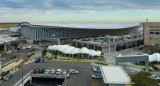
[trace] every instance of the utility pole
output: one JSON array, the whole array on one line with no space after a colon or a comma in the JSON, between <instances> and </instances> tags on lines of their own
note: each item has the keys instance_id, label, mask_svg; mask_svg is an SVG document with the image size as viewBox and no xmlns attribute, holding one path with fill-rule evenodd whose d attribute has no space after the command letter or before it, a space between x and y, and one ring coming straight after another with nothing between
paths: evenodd
<instances>
[{"instance_id":1,"label":"utility pole","mask_svg":"<svg viewBox=\"0 0 160 86\"><path fill-rule=\"evenodd\" d=\"M23 62L21 66L22 66L22 86L24 86L23 81Z\"/></svg>"}]
</instances>

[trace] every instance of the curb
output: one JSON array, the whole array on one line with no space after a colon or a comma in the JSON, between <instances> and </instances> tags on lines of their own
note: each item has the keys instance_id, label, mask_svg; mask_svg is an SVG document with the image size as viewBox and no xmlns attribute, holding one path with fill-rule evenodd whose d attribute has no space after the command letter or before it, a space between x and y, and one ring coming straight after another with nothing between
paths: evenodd
<instances>
[{"instance_id":1,"label":"curb","mask_svg":"<svg viewBox=\"0 0 160 86\"><path fill-rule=\"evenodd\" d=\"M87 63L91 63L88 61L79 61L67 60L47 60L50 62L80 62Z\"/></svg>"}]
</instances>

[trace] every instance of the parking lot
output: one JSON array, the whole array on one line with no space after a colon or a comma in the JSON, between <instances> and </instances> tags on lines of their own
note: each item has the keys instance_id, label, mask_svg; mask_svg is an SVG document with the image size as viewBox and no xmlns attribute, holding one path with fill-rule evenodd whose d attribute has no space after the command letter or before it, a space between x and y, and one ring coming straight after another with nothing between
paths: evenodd
<instances>
[{"instance_id":1,"label":"parking lot","mask_svg":"<svg viewBox=\"0 0 160 86\"><path fill-rule=\"evenodd\" d=\"M93 72L92 71L92 65L90 63L86 62L81 62L83 63L79 62L50 62L46 63L36 63L24 64L23 66L23 74L22 72L22 64L20 70L17 71L10 80L6 81L4 81L2 82L2 86L12 86L19 81L22 77L22 73L23 75L23 76L27 74L29 72L35 69L36 68L43 68L45 65L46 69L60 69L58 68L67 69L65 70L70 69L74 69L79 71L79 73L77 74L70 74L70 78L67 80L66 81L66 86L93 86L92 84L97 82L101 82L103 80L99 79L92 79L92 74L96 74ZM95 84L94 86L96 86Z\"/></svg>"}]
</instances>

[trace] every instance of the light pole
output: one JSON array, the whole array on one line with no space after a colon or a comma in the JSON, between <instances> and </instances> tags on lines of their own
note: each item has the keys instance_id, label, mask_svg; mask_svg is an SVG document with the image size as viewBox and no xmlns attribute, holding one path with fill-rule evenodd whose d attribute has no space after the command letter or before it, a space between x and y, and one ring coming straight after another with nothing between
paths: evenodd
<instances>
[{"instance_id":1,"label":"light pole","mask_svg":"<svg viewBox=\"0 0 160 86\"><path fill-rule=\"evenodd\" d=\"M0 53L0 61L1 59L0 66L0 71L2 71L2 58Z\"/></svg>"},{"instance_id":2,"label":"light pole","mask_svg":"<svg viewBox=\"0 0 160 86\"><path fill-rule=\"evenodd\" d=\"M23 81L23 62L21 66L22 68L22 86L24 86Z\"/></svg>"}]
</instances>

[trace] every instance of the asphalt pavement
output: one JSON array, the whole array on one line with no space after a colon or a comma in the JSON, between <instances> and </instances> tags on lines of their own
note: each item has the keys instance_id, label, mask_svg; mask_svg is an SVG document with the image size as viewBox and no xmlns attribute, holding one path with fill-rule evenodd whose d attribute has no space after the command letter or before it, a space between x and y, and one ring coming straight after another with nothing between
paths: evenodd
<instances>
[{"instance_id":1,"label":"asphalt pavement","mask_svg":"<svg viewBox=\"0 0 160 86\"><path fill-rule=\"evenodd\" d=\"M2 82L2 86L12 86L19 81L22 77L22 75L23 74L23 76L24 76L31 71L36 68L43 68L44 65L46 68L47 69L56 69L60 68L65 69L75 69L79 71L79 74L71 74L70 77L67 82L67 86L92 86L92 82L98 82L102 80L92 79L91 75L92 77L92 74L95 74L92 72L92 68L91 63L86 63L82 62L84 63L76 62L49 62L47 63L33 63L25 64L21 64L21 68L14 74L13 73L13 77L9 80L8 81L4 81ZM22 70L23 68L23 72L24 73L22 73Z\"/></svg>"}]
</instances>

